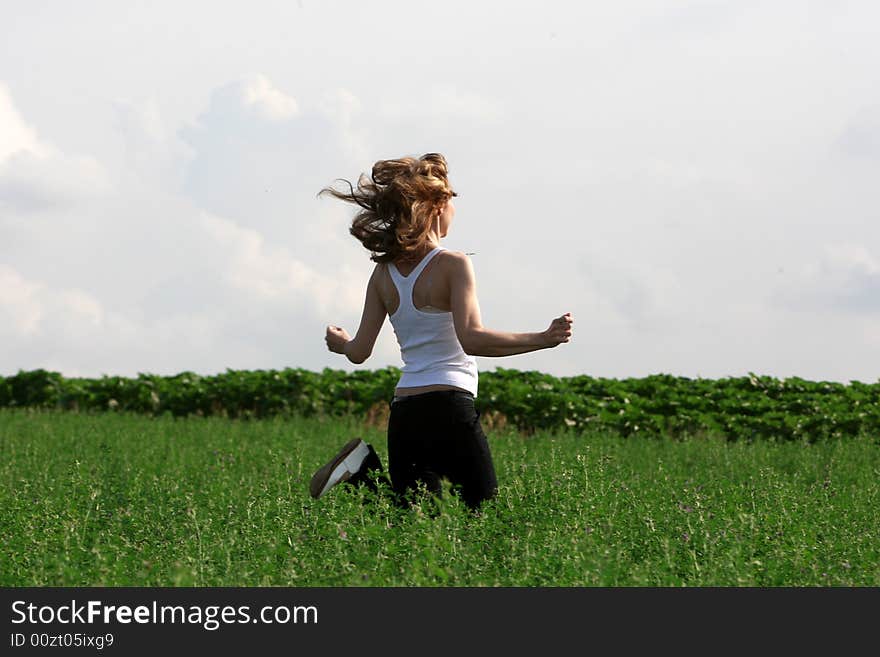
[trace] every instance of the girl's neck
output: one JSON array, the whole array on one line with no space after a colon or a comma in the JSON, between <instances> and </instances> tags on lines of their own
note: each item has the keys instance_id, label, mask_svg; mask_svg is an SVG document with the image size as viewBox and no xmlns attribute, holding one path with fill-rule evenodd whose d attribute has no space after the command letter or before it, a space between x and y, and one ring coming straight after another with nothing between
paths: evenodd
<instances>
[{"instance_id":1,"label":"girl's neck","mask_svg":"<svg viewBox=\"0 0 880 657\"><path fill-rule=\"evenodd\" d=\"M439 242L435 242L427 241L422 249L417 252L414 252L397 260L398 262L409 263L417 263L436 248L440 246Z\"/></svg>"}]
</instances>

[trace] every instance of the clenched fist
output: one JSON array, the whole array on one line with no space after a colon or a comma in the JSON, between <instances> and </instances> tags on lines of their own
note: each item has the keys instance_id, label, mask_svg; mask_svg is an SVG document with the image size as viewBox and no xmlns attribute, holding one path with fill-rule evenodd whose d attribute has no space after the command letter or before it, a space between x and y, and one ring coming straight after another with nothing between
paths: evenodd
<instances>
[{"instance_id":1,"label":"clenched fist","mask_svg":"<svg viewBox=\"0 0 880 657\"><path fill-rule=\"evenodd\" d=\"M325 340L330 351L335 353L344 354L344 346L351 339L348 333L341 327L329 325L331 326L327 326Z\"/></svg>"},{"instance_id":2,"label":"clenched fist","mask_svg":"<svg viewBox=\"0 0 880 657\"><path fill-rule=\"evenodd\" d=\"M571 337L573 320L571 313L567 313L552 320L550 327L542 333L546 341L547 347L552 348L564 342L569 342Z\"/></svg>"}]
</instances>

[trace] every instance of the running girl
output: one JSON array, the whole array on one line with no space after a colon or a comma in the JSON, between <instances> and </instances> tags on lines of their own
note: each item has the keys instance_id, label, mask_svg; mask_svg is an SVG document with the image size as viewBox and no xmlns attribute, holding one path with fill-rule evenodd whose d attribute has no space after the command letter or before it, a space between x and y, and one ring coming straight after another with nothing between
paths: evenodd
<instances>
[{"instance_id":1,"label":"running girl","mask_svg":"<svg viewBox=\"0 0 880 657\"><path fill-rule=\"evenodd\" d=\"M428 153L417 159L410 157L375 162L370 179L361 174L356 190L349 182L349 193L325 187L321 192L360 206L349 232L363 244L376 264L369 281L360 325L353 339L341 326L327 326L325 339L329 351L345 355L352 363L361 364L370 356L385 318L389 317L402 353L403 369L391 403L387 439L390 484L400 501L421 482L434 494L441 494L441 478L447 478L467 505L474 509L496 493L497 484L493 461L474 403L479 388L476 356L501 357L552 348L571 339L573 318L569 312L552 320L546 331L530 333L511 333L492 330L482 325L473 267L467 254L446 250L439 242L448 235L455 213L445 157L438 153ZM383 468L373 447L356 437L315 473L310 483L310 494L317 499L342 480L375 486L367 473Z\"/></svg>"}]
</instances>

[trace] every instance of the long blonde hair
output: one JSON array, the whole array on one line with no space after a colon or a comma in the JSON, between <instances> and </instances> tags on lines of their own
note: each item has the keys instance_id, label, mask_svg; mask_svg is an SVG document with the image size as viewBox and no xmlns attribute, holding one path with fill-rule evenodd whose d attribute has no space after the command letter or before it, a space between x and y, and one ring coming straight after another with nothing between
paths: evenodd
<instances>
[{"instance_id":1,"label":"long blonde hair","mask_svg":"<svg viewBox=\"0 0 880 657\"><path fill-rule=\"evenodd\" d=\"M422 250L427 241L433 218L450 197L457 196L449 185L446 159L440 153L428 153L417 159L412 157L377 161L372 167L371 178L361 173L356 191L348 180L340 179L349 185L350 192L341 192L329 187L322 189L317 196L327 193L347 202L356 203L362 208L354 217L349 232L371 251L371 260L378 263L414 259Z\"/></svg>"}]
</instances>

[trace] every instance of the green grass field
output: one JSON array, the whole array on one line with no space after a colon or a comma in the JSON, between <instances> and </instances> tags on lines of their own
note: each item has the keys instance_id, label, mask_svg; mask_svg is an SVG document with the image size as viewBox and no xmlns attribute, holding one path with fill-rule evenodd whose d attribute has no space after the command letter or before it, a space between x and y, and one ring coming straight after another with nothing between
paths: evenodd
<instances>
[{"instance_id":1,"label":"green grass field","mask_svg":"<svg viewBox=\"0 0 880 657\"><path fill-rule=\"evenodd\" d=\"M749 444L702 437L679 441L565 433L524 436L511 432L488 432L499 480L499 495L475 515L447 492L436 514L429 498L407 510L394 507L388 497L342 485L317 502L307 495L310 473L355 434L373 443L386 464L385 430L366 427L359 419L280 419L244 422L212 418L181 419L4 410L0 412L0 512L3 540L0 549L0 585L14 586L879 586L880 576L880 441L866 436L813 444L757 442Z\"/></svg>"}]
</instances>

